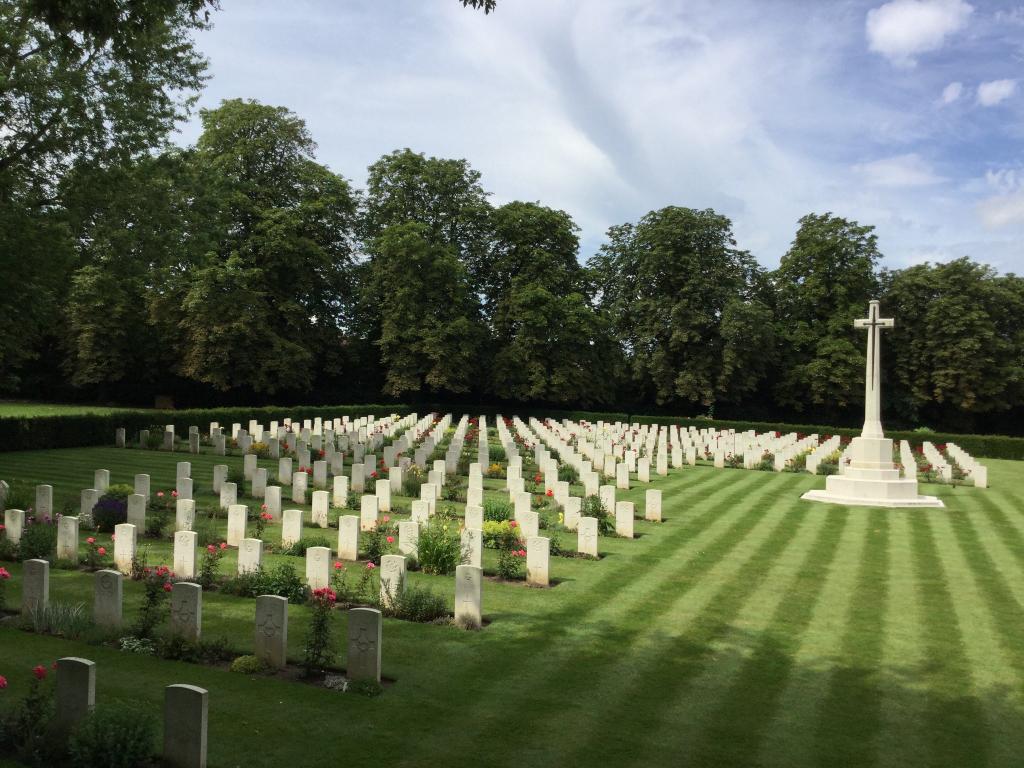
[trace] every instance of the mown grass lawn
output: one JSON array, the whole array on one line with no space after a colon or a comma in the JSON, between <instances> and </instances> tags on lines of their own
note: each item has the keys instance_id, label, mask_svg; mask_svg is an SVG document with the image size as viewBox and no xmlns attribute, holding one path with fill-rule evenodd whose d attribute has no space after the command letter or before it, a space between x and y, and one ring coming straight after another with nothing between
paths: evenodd
<instances>
[{"instance_id":1,"label":"mown grass lawn","mask_svg":"<svg viewBox=\"0 0 1024 768\"><path fill-rule=\"evenodd\" d=\"M990 490L926 486L946 502L946 509L897 511L834 507L799 501L801 492L823 484L823 478L703 467L680 469L650 485L664 490L664 524L637 522L637 540L602 539L601 562L552 558L557 587L541 590L486 581L483 610L492 623L480 632L386 620L384 630L384 674L397 681L379 698L368 699L271 679L245 677L218 669L130 655L106 648L0 628L0 671L12 684L0 694L1 708L27 684L31 666L71 654L98 662L97 699L123 698L159 714L165 684L187 682L210 689L210 765L424 765L951 766L1018 766L1024 751L1024 473L1018 462L990 461ZM0 478L52 483L58 500L91 486L93 469L110 468L113 482L130 482L134 472L150 471L154 490L173 486L175 462L190 456L97 448L0 454ZM204 594L203 636L226 636L240 653L251 648L253 601L210 593ZM92 576L53 569L50 599L91 603ZM307 609L292 606L289 654L300 659ZM195 481L208 490L215 457L191 457ZM413 578L451 596L453 579L416 574ZM129 616L139 600L138 584L126 586ZM14 566L9 598L17 605L20 567ZM150 563L169 556L170 545L153 546ZM623 496L643 508L643 484ZM344 637L344 615L335 624Z\"/></svg>"},{"instance_id":2,"label":"mown grass lawn","mask_svg":"<svg viewBox=\"0 0 1024 768\"><path fill-rule=\"evenodd\" d=\"M27 401L14 401L0 400L0 417L30 417L63 415L92 414L105 415L126 410L141 410L116 407L92 405L42 403Z\"/></svg>"}]
</instances>

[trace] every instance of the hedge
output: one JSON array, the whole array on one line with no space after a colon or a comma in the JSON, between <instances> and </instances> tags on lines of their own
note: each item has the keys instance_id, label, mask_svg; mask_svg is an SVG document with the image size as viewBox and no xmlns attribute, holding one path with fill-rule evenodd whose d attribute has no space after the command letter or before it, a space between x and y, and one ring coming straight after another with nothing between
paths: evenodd
<instances>
[{"instance_id":1,"label":"hedge","mask_svg":"<svg viewBox=\"0 0 1024 768\"><path fill-rule=\"evenodd\" d=\"M76 415L0 418L0 451L9 451L89 446L112 444L117 427L126 427L128 442L135 441L139 430L174 423L181 433L187 433L188 426L199 426L204 433L212 420L228 426L236 421L246 425L251 418L264 423L285 418L302 419L354 416L441 412L461 412L493 417L499 414L577 420L692 426L701 428L789 432L808 434L858 436L860 429L814 425L720 420L607 412L561 410L532 407L458 406L438 404L397 404L375 405L268 407L250 408L238 407L213 409L126 411L105 415ZM1024 456L1024 438L1003 436L901 431L889 431L886 435L896 441L905 439L916 445L926 440L936 443L955 442L974 457L1022 460Z\"/></svg>"}]
</instances>

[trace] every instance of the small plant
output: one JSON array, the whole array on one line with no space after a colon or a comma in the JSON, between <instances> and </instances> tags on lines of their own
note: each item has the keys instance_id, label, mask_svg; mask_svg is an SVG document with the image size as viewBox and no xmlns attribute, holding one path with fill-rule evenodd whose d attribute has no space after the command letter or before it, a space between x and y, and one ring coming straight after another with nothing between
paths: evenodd
<instances>
[{"instance_id":1,"label":"small plant","mask_svg":"<svg viewBox=\"0 0 1024 768\"><path fill-rule=\"evenodd\" d=\"M253 537L262 540L267 523L273 520L273 516L267 510L266 504L262 504L260 513L256 517Z\"/></svg>"},{"instance_id":2,"label":"small plant","mask_svg":"<svg viewBox=\"0 0 1024 768\"><path fill-rule=\"evenodd\" d=\"M139 639L152 639L156 629L163 621L165 617L163 606L172 587L169 575L169 570L163 565L154 570L146 569L143 576L144 588L144 594L143 603L133 629L133 634Z\"/></svg>"},{"instance_id":3,"label":"small plant","mask_svg":"<svg viewBox=\"0 0 1024 768\"><path fill-rule=\"evenodd\" d=\"M304 659L303 664L306 676L310 676L332 660L334 656L334 652L331 647L332 632L331 621L331 615L338 597L332 588L326 587L313 590L311 598L312 614L306 638Z\"/></svg>"},{"instance_id":4,"label":"small plant","mask_svg":"<svg viewBox=\"0 0 1024 768\"><path fill-rule=\"evenodd\" d=\"M359 579L354 583L349 582L350 570L342 561L335 561L331 578L331 585L335 592L339 603L348 606L374 603L374 585L373 581L374 567L372 562L360 569Z\"/></svg>"},{"instance_id":5,"label":"small plant","mask_svg":"<svg viewBox=\"0 0 1024 768\"><path fill-rule=\"evenodd\" d=\"M0 567L0 613L6 610L6 584L11 578L11 574L4 567Z\"/></svg>"},{"instance_id":6,"label":"small plant","mask_svg":"<svg viewBox=\"0 0 1024 768\"><path fill-rule=\"evenodd\" d=\"M402 483L402 495L416 499L420 497L421 491L421 487L426 480L426 476L423 470L417 465L413 465L403 474Z\"/></svg>"},{"instance_id":7,"label":"small plant","mask_svg":"<svg viewBox=\"0 0 1024 768\"><path fill-rule=\"evenodd\" d=\"M243 655L236 658L231 664L230 671L247 675L258 675L267 674L273 670L266 661L254 655Z\"/></svg>"},{"instance_id":8,"label":"small plant","mask_svg":"<svg viewBox=\"0 0 1024 768\"><path fill-rule=\"evenodd\" d=\"M386 515L381 518L373 529L361 534L366 559L376 565L380 565L382 555L391 553L397 537L397 526L390 521L390 517Z\"/></svg>"},{"instance_id":9,"label":"small plant","mask_svg":"<svg viewBox=\"0 0 1024 768\"><path fill-rule=\"evenodd\" d=\"M568 464L559 465L558 476L559 481L565 481L571 484L578 483L579 479L578 469Z\"/></svg>"},{"instance_id":10,"label":"small plant","mask_svg":"<svg viewBox=\"0 0 1024 768\"><path fill-rule=\"evenodd\" d=\"M206 545L200 564L198 581L203 589L209 589L215 584L219 568L219 564L227 547L227 543L222 541L217 545L211 543Z\"/></svg>"},{"instance_id":11,"label":"small plant","mask_svg":"<svg viewBox=\"0 0 1024 768\"><path fill-rule=\"evenodd\" d=\"M420 532L417 549L418 561L421 569L426 573L445 575L451 574L464 560L461 541L458 530L450 513L446 512L434 516Z\"/></svg>"},{"instance_id":12,"label":"small plant","mask_svg":"<svg viewBox=\"0 0 1024 768\"><path fill-rule=\"evenodd\" d=\"M119 643L120 649L124 652L132 653L140 655L154 655L155 651L155 645L153 640L129 636L120 638Z\"/></svg>"},{"instance_id":13,"label":"small plant","mask_svg":"<svg viewBox=\"0 0 1024 768\"><path fill-rule=\"evenodd\" d=\"M511 520L514 515L514 509L513 505L507 502L494 499L484 499L484 521L504 521Z\"/></svg>"},{"instance_id":14,"label":"small plant","mask_svg":"<svg viewBox=\"0 0 1024 768\"><path fill-rule=\"evenodd\" d=\"M127 497L134 493L134 487L123 484L111 485L107 490L97 501L92 510L93 525L98 532L111 533L116 525L127 522Z\"/></svg>"},{"instance_id":15,"label":"small plant","mask_svg":"<svg viewBox=\"0 0 1024 768\"><path fill-rule=\"evenodd\" d=\"M589 516L597 519L598 529L599 535L612 535L615 530L613 511L606 508L598 496L586 496L581 503L581 516Z\"/></svg>"},{"instance_id":16,"label":"small plant","mask_svg":"<svg viewBox=\"0 0 1024 768\"><path fill-rule=\"evenodd\" d=\"M98 705L73 731L68 742L70 764L76 768L91 768L102 765L111 768L132 768L136 766L149 764L152 758L157 728L156 716L140 710L136 704L115 702Z\"/></svg>"},{"instance_id":17,"label":"small plant","mask_svg":"<svg viewBox=\"0 0 1024 768\"><path fill-rule=\"evenodd\" d=\"M45 634L63 637L69 639L77 639L87 632L92 626L92 620L86 612L83 603L67 603L51 601L45 607L31 606L27 614L26 625L32 631L39 634Z\"/></svg>"},{"instance_id":18,"label":"small plant","mask_svg":"<svg viewBox=\"0 0 1024 768\"><path fill-rule=\"evenodd\" d=\"M312 535L301 539L293 543L283 554L286 554L299 557L304 557L308 549L314 547L331 547L331 542L326 538L322 536Z\"/></svg>"},{"instance_id":19,"label":"small plant","mask_svg":"<svg viewBox=\"0 0 1024 768\"><path fill-rule=\"evenodd\" d=\"M51 521L48 517L41 520L32 518L30 523L27 519L18 548L18 554L21 560L36 559L46 559L56 550L57 530L56 521Z\"/></svg>"},{"instance_id":20,"label":"small plant","mask_svg":"<svg viewBox=\"0 0 1024 768\"><path fill-rule=\"evenodd\" d=\"M511 549L507 550L502 550L499 554L497 570L499 578L509 581L518 580L522 579L524 574L524 562L526 555L525 549Z\"/></svg>"},{"instance_id":21,"label":"small plant","mask_svg":"<svg viewBox=\"0 0 1024 768\"><path fill-rule=\"evenodd\" d=\"M425 623L448 617L447 605L444 597L435 593L428 588L416 585L406 586L403 579L389 591L390 599L385 601L378 598L377 608L386 616L408 621Z\"/></svg>"},{"instance_id":22,"label":"small plant","mask_svg":"<svg viewBox=\"0 0 1024 768\"><path fill-rule=\"evenodd\" d=\"M494 521L485 521L483 525L482 541L483 547L502 550L518 548L521 540L519 527L517 521L511 520L498 522Z\"/></svg>"},{"instance_id":23,"label":"small plant","mask_svg":"<svg viewBox=\"0 0 1024 768\"><path fill-rule=\"evenodd\" d=\"M35 766L61 765L62 759L58 740L54 738L53 723L55 711L53 686L48 681L48 669L41 664L32 669L32 678L28 693L14 709L4 717L0 729L0 745L5 755L10 755L26 765Z\"/></svg>"},{"instance_id":24,"label":"small plant","mask_svg":"<svg viewBox=\"0 0 1024 768\"><path fill-rule=\"evenodd\" d=\"M108 563L107 556L107 549L97 541L95 537L89 536L86 540L85 565L88 570L95 571L107 567Z\"/></svg>"}]
</instances>

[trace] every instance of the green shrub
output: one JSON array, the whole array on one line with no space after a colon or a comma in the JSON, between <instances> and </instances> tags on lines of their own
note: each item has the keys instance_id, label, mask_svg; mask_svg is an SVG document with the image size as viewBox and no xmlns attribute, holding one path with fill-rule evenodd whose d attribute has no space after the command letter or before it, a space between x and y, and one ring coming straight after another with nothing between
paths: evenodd
<instances>
[{"instance_id":1,"label":"green shrub","mask_svg":"<svg viewBox=\"0 0 1024 768\"><path fill-rule=\"evenodd\" d=\"M524 562L526 554L525 549L502 549L499 554L497 570L499 578L510 581L522 579L524 574Z\"/></svg>"},{"instance_id":2,"label":"green shrub","mask_svg":"<svg viewBox=\"0 0 1024 768\"><path fill-rule=\"evenodd\" d=\"M30 607L24 620L27 627L36 633L53 635L71 639L77 639L87 632L93 625L92 619L86 612L84 604L80 603L67 603L56 601L50 601L45 607L41 608L34 606Z\"/></svg>"},{"instance_id":3,"label":"green shrub","mask_svg":"<svg viewBox=\"0 0 1024 768\"><path fill-rule=\"evenodd\" d=\"M244 597L255 597L266 594L276 595L284 597L292 604L301 604L308 600L310 592L302 577L300 577L291 563L282 563L271 569L258 568L258 569L231 577L222 585L221 590L226 593Z\"/></svg>"},{"instance_id":4,"label":"green shrub","mask_svg":"<svg viewBox=\"0 0 1024 768\"><path fill-rule=\"evenodd\" d=\"M283 554L300 557L304 557L308 549L312 547L324 547L331 548L331 543L326 537L318 535L311 535L300 539L292 544Z\"/></svg>"},{"instance_id":5,"label":"green shrub","mask_svg":"<svg viewBox=\"0 0 1024 768\"><path fill-rule=\"evenodd\" d=\"M360 537L362 543L365 559L379 566L382 556L391 552L397 536L397 526L386 517L380 519L376 527L369 531L361 532Z\"/></svg>"},{"instance_id":6,"label":"green shrub","mask_svg":"<svg viewBox=\"0 0 1024 768\"><path fill-rule=\"evenodd\" d=\"M112 485L98 500L92 510L92 523L101 534L113 534L115 525L119 525L124 522L128 522L128 497L135 493L135 489L130 485Z\"/></svg>"},{"instance_id":7,"label":"green shrub","mask_svg":"<svg viewBox=\"0 0 1024 768\"><path fill-rule=\"evenodd\" d=\"M403 620L423 623L435 621L442 618L447 618L449 614L445 598L422 586L414 585L405 586L404 581L396 587L397 594L392 596L391 601L379 601L377 606L385 616Z\"/></svg>"},{"instance_id":8,"label":"green shrub","mask_svg":"<svg viewBox=\"0 0 1024 768\"><path fill-rule=\"evenodd\" d=\"M258 675L267 674L273 671L271 667L265 660L253 655L243 655L236 658L231 664L230 671L247 675Z\"/></svg>"},{"instance_id":9,"label":"green shrub","mask_svg":"<svg viewBox=\"0 0 1024 768\"><path fill-rule=\"evenodd\" d=\"M463 550L457 525L449 514L440 513L429 520L426 526L420 529L417 550L419 567L426 573L445 575L451 574L463 561Z\"/></svg>"},{"instance_id":10,"label":"green shrub","mask_svg":"<svg viewBox=\"0 0 1024 768\"><path fill-rule=\"evenodd\" d=\"M226 661L232 657L228 647L227 639L222 637L210 640L193 641L179 634L172 634L155 641L155 655L168 660L178 660L193 663L211 664Z\"/></svg>"},{"instance_id":11,"label":"green shrub","mask_svg":"<svg viewBox=\"0 0 1024 768\"><path fill-rule=\"evenodd\" d=\"M31 484L25 481L19 480L11 480L9 483L9 489L3 502L0 506L0 511L7 509L19 509L24 511L28 514L35 508L35 487Z\"/></svg>"},{"instance_id":12,"label":"green shrub","mask_svg":"<svg viewBox=\"0 0 1024 768\"><path fill-rule=\"evenodd\" d=\"M108 768L131 768L149 764L153 756L157 724L157 718L134 703L113 702L99 704L71 733L68 745L70 764L76 768L94 768L99 765Z\"/></svg>"},{"instance_id":13,"label":"green shrub","mask_svg":"<svg viewBox=\"0 0 1024 768\"><path fill-rule=\"evenodd\" d=\"M54 737L54 687L44 668L41 676L36 676L31 680L28 694L3 717L0 726L0 755L14 757L22 764L35 767L58 766L64 762L60 741Z\"/></svg>"},{"instance_id":14,"label":"green shrub","mask_svg":"<svg viewBox=\"0 0 1024 768\"><path fill-rule=\"evenodd\" d=\"M514 508L512 504L503 500L485 498L483 507L484 517L484 521L505 521L513 519L514 515Z\"/></svg>"},{"instance_id":15,"label":"green shrub","mask_svg":"<svg viewBox=\"0 0 1024 768\"><path fill-rule=\"evenodd\" d=\"M482 537L483 547L502 550L518 547L521 541L519 527L517 521L497 521L485 520L483 524Z\"/></svg>"},{"instance_id":16,"label":"green shrub","mask_svg":"<svg viewBox=\"0 0 1024 768\"><path fill-rule=\"evenodd\" d=\"M614 510L607 510L601 502L600 497L595 495L584 497L581 506L581 516L586 516L593 517L597 519L599 535L613 535L615 530L614 517Z\"/></svg>"},{"instance_id":17,"label":"green shrub","mask_svg":"<svg viewBox=\"0 0 1024 768\"><path fill-rule=\"evenodd\" d=\"M55 521L45 522L34 519L28 524L27 519L18 548L18 555L21 560L36 559L45 559L55 552L57 536L57 526Z\"/></svg>"},{"instance_id":18,"label":"green shrub","mask_svg":"<svg viewBox=\"0 0 1024 768\"><path fill-rule=\"evenodd\" d=\"M305 641L303 666L305 675L309 676L333 660L335 654L332 645L333 628L331 619L336 600L336 593L330 588L324 587L313 590L310 600L312 611Z\"/></svg>"},{"instance_id":19,"label":"green shrub","mask_svg":"<svg viewBox=\"0 0 1024 768\"><path fill-rule=\"evenodd\" d=\"M559 465L558 474L558 480L568 482L571 484L576 484L579 480L578 470L574 467L567 464Z\"/></svg>"},{"instance_id":20,"label":"green shrub","mask_svg":"<svg viewBox=\"0 0 1024 768\"><path fill-rule=\"evenodd\" d=\"M421 486L426 482L426 475L420 467L413 465L403 473L402 482L402 495L416 499L420 498L421 490Z\"/></svg>"}]
</instances>

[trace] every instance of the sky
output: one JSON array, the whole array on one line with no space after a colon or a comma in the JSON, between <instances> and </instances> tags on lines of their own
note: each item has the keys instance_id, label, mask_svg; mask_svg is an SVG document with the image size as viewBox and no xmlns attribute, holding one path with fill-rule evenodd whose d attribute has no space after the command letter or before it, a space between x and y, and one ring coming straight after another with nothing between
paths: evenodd
<instances>
[{"instance_id":1,"label":"sky","mask_svg":"<svg viewBox=\"0 0 1024 768\"><path fill-rule=\"evenodd\" d=\"M318 145L317 159L362 188L369 163L404 146L431 156L468 159L495 205L525 199L567 211L581 228L581 262L597 252L608 228L668 205L713 209L731 218L738 245L772 269L790 246L801 215L829 212L875 226L887 268L968 256L1005 272L1024 273L1024 3L956 0L500 0L492 15L463 8L457 0L222 1L211 29L197 34L198 48L210 59L210 78L198 106L215 107L225 98L249 98L290 109L304 119ZM182 128L175 141L192 144L200 133L198 115Z\"/></svg>"}]
</instances>

